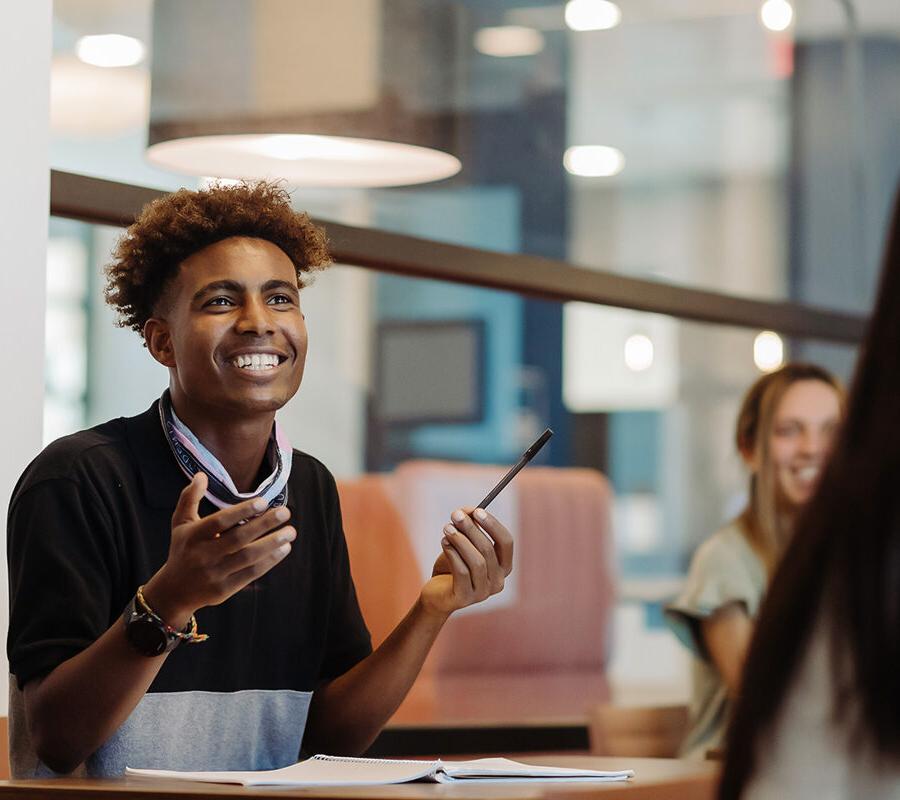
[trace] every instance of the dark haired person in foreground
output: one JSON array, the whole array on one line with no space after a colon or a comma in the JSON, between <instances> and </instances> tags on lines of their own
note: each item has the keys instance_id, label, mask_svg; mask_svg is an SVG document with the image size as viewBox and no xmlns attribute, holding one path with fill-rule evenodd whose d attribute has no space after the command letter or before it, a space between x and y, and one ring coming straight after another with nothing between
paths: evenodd
<instances>
[{"instance_id":1,"label":"dark haired person in foreground","mask_svg":"<svg viewBox=\"0 0 900 800\"><path fill-rule=\"evenodd\" d=\"M169 387L147 412L132 418L120 418L51 443L24 471L10 503L8 535L10 580L11 762L18 778L77 771L96 776L119 775L126 766L183 769L266 769L294 763L302 752L361 753L404 698L448 614L500 591L512 565L512 538L502 524L482 510L457 509L445 529L434 573L407 616L375 653L356 601L334 479L319 461L290 447L274 415L299 389L307 350L307 332L299 304L303 275L327 262L326 238L305 216L292 211L285 191L266 183L193 192L183 190L149 205L121 239L108 270L107 299L169 372Z\"/></svg>"},{"instance_id":2,"label":"dark haired person in foreground","mask_svg":"<svg viewBox=\"0 0 900 800\"><path fill-rule=\"evenodd\" d=\"M900 195L888 237L880 288L849 398L848 411L816 493L798 520L795 536L775 576L748 655L741 694L727 740L725 768L719 794L720 798L782 798L826 800L831 798L900 799L900 439Z\"/></svg>"}]
</instances>

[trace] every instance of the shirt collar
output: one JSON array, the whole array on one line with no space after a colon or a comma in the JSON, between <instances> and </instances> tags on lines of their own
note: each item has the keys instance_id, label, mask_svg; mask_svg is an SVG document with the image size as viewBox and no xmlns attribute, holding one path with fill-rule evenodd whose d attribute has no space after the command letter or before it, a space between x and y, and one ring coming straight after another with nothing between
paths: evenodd
<instances>
[{"instance_id":1,"label":"shirt collar","mask_svg":"<svg viewBox=\"0 0 900 800\"><path fill-rule=\"evenodd\" d=\"M155 508L168 508L173 509L180 493L188 483L187 479L176 463L167 442L160 422L158 400L154 402L148 410L136 416L125 419L126 433L140 476L142 485L148 505Z\"/></svg>"}]
</instances>

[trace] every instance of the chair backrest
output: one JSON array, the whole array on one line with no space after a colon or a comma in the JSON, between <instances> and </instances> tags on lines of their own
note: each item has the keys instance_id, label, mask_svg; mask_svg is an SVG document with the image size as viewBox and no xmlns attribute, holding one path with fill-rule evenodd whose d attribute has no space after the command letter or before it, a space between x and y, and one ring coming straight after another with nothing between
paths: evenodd
<instances>
[{"instance_id":1,"label":"chair backrest","mask_svg":"<svg viewBox=\"0 0 900 800\"><path fill-rule=\"evenodd\" d=\"M593 469L530 467L518 475L508 494L517 498L512 526L516 540L515 587L505 602L452 617L439 638L433 660L439 672L531 671L548 669L601 670L609 659L609 632L615 592L615 574L610 525L611 491L606 479ZM439 554L440 528L414 504L424 496L452 495L453 483L463 488L460 497L472 495L474 485L487 490L504 467L436 461L404 462L390 475L368 475L338 482L351 564L361 605L376 644L384 638L413 603L430 568L416 550L427 551L429 559ZM398 508L400 501L409 506L402 517ZM414 522L417 517L428 520L427 526ZM439 509L439 518L449 513L449 509Z\"/></svg>"},{"instance_id":2,"label":"chair backrest","mask_svg":"<svg viewBox=\"0 0 900 800\"><path fill-rule=\"evenodd\" d=\"M337 482L342 511L343 523L354 581L360 606L376 647L384 640L415 602L422 585L419 569L407 534L405 522L388 494L382 477L377 475L364 475L358 478Z\"/></svg>"},{"instance_id":3,"label":"chair backrest","mask_svg":"<svg viewBox=\"0 0 900 800\"><path fill-rule=\"evenodd\" d=\"M516 539L515 572L508 589L490 601L455 614L444 627L412 691L393 719L412 722L435 719L508 719L582 715L589 706L610 696L604 672L608 659L615 576L609 520L611 493L606 479L594 470L528 467L490 509L508 523ZM360 604L376 645L384 639L415 601L440 549L441 528L453 507L478 501L507 467L419 461L402 463L391 475L369 475L338 482L351 564Z\"/></svg>"},{"instance_id":4,"label":"chair backrest","mask_svg":"<svg viewBox=\"0 0 900 800\"><path fill-rule=\"evenodd\" d=\"M650 757L671 758L676 757L687 730L688 716L688 706L636 707L619 707L605 704L595 706L590 710L589 721L591 752L597 755L628 757Z\"/></svg>"},{"instance_id":5,"label":"chair backrest","mask_svg":"<svg viewBox=\"0 0 900 800\"><path fill-rule=\"evenodd\" d=\"M341 502L343 523L353 577L361 610L372 637L373 646L377 647L392 631L413 605L422 587L422 577L408 536L405 522L386 489L384 477L377 475L364 475L358 478L338 481L337 486ZM395 720L414 721L435 719L437 706L432 663L427 660Z\"/></svg>"},{"instance_id":6,"label":"chair backrest","mask_svg":"<svg viewBox=\"0 0 900 800\"><path fill-rule=\"evenodd\" d=\"M567 670L603 671L609 656L610 624L615 592L615 574L610 524L611 492L606 478L592 469L529 467L516 477L517 505L515 573L516 586L509 602L452 617L438 638L432 658L438 673L528 673ZM470 481L473 473L482 474L485 492L504 468L439 462L407 462L395 473L407 496L415 492L416 480Z\"/></svg>"}]
</instances>

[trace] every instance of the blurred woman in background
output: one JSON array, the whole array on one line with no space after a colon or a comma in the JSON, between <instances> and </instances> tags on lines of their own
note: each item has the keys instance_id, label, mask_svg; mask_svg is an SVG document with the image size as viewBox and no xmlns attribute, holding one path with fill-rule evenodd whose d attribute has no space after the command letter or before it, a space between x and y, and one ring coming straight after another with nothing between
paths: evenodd
<instances>
[{"instance_id":1,"label":"blurred woman in background","mask_svg":"<svg viewBox=\"0 0 900 800\"><path fill-rule=\"evenodd\" d=\"M795 536L774 579L747 661L743 687L728 739L720 798L864 798L872 800L900 797L900 418L900 195L889 234L879 295L860 355L846 420L814 500L803 510Z\"/></svg>"},{"instance_id":2,"label":"blurred woman in background","mask_svg":"<svg viewBox=\"0 0 900 800\"><path fill-rule=\"evenodd\" d=\"M840 383L829 372L813 364L792 363L760 378L747 392L738 416L735 436L736 446L751 475L746 510L703 543L694 556L683 592L666 610L666 619L679 638L694 654L692 699L689 711L689 728L681 750L683 756L700 758L721 747L732 699L736 696L755 618L769 579L791 537L797 513L812 495L841 416L843 393Z\"/></svg>"}]
</instances>

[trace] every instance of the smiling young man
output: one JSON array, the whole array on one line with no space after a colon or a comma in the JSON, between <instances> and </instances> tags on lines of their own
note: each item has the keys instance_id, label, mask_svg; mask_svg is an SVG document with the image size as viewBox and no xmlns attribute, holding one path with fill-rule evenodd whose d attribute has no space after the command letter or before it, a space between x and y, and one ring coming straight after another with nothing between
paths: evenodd
<instances>
[{"instance_id":1,"label":"smiling young man","mask_svg":"<svg viewBox=\"0 0 900 800\"><path fill-rule=\"evenodd\" d=\"M140 332L151 355L169 369L169 387L150 409L137 417L117 419L52 443L29 465L14 491L9 513L10 627L9 633L11 762L17 778L73 772L118 776L126 766L183 769L266 769L293 763L303 751L355 753L364 750L403 699L442 625L453 611L500 591L512 565L512 537L502 524L482 510L457 509L443 532L442 550L417 602L387 640L373 653L352 583L334 479L319 461L291 448L275 420L275 413L298 391L309 341L299 298L304 274L328 263L325 237L305 216L292 211L285 191L265 183L173 194L148 206L121 239L108 272L107 300L120 311L122 323Z\"/></svg>"}]
</instances>

